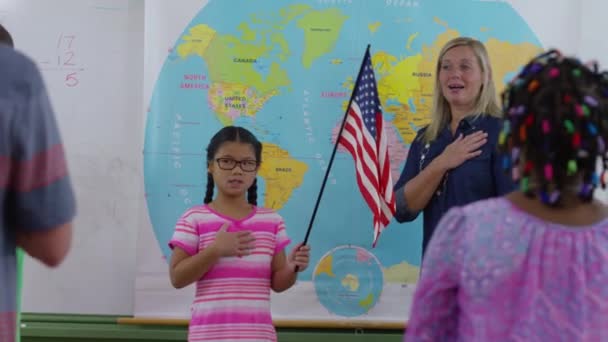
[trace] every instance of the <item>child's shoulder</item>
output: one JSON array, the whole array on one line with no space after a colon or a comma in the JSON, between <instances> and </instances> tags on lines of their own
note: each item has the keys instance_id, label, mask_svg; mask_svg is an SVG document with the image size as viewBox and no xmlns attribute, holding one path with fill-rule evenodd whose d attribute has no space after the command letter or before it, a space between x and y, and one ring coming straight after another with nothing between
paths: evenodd
<instances>
[{"instance_id":1,"label":"child's shoulder","mask_svg":"<svg viewBox=\"0 0 608 342\"><path fill-rule=\"evenodd\" d=\"M262 207L256 207L255 216L258 219L262 219L272 221L282 221L283 219L281 215L276 211L274 209Z\"/></svg>"},{"instance_id":2,"label":"child's shoulder","mask_svg":"<svg viewBox=\"0 0 608 342\"><path fill-rule=\"evenodd\" d=\"M182 214L182 218L185 219L199 219L203 217L208 217L213 214L212 213L212 212L206 204L202 204L204 205L197 205L189 208Z\"/></svg>"},{"instance_id":3,"label":"child's shoulder","mask_svg":"<svg viewBox=\"0 0 608 342\"><path fill-rule=\"evenodd\" d=\"M512 206L510 206L508 201L503 197L493 197L474 202L461 207L460 208L460 215L465 221L469 223L468 226L474 226L483 229L491 229L501 222L506 215L510 215L512 212Z\"/></svg>"},{"instance_id":4,"label":"child's shoulder","mask_svg":"<svg viewBox=\"0 0 608 342\"><path fill-rule=\"evenodd\" d=\"M262 207L256 207L256 215L261 215L276 216L280 216L280 214L275 210L270 208Z\"/></svg>"}]
</instances>

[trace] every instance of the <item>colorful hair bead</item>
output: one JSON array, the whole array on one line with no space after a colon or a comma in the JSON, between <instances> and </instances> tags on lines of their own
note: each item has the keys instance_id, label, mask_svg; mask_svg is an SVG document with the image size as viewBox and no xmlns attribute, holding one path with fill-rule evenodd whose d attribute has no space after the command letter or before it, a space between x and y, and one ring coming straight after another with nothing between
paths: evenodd
<instances>
[{"instance_id":1,"label":"colorful hair bead","mask_svg":"<svg viewBox=\"0 0 608 342\"><path fill-rule=\"evenodd\" d=\"M560 196L560 192L556 190L555 190L550 193L549 193L545 191L539 191L539 196L542 202L546 204L553 205L555 205L558 201Z\"/></svg>"},{"instance_id":2,"label":"colorful hair bead","mask_svg":"<svg viewBox=\"0 0 608 342\"><path fill-rule=\"evenodd\" d=\"M529 174L532 169L533 169L534 165L532 162L533 161L528 161L525 163L524 172L525 174Z\"/></svg>"},{"instance_id":3,"label":"colorful hair bead","mask_svg":"<svg viewBox=\"0 0 608 342\"><path fill-rule=\"evenodd\" d=\"M597 107L599 103L598 102L594 97L587 95L584 98L584 102L592 107Z\"/></svg>"},{"instance_id":4,"label":"colorful hair bead","mask_svg":"<svg viewBox=\"0 0 608 342\"><path fill-rule=\"evenodd\" d=\"M553 168L552 164L546 164L544 168L544 172L546 180L551 181L553 178Z\"/></svg>"},{"instance_id":5,"label":"colorful hair bead","mask_svg":"<svg viewBox=\"0 0 608 342\"><path fill-rule=\"evenodd\" d=\"M524 122L526 126L532 126L534 123L534 118L533 114L530 113L525 119L525 122Z\"/></svg>"},{"instance_id":6,"label":"colorful hair bead","mask_svg":"<svg viewBox=\"0 0 608 342\"><path fill-rule=\"evenodd\" d=\"M513 147L511 153L511 157L514 162L518 159L520 150L518 147Z\"/></svg>"},{"instance_id":7,"label":"colorful hair bead","mask_svg":"<svg viewBox=\"0 0 608 342\"><path fill-rule=\"evenodd\" d=\"M576 148L580 147L581 143L581 136L579 132L575 132L573 135L572 140L572 144L574 148Z\"/></svg>"},{"instance_id":8,"label":"colorful hair bead","mask_svg":"<svg viewBox=\"0 0 608 342\"><path fill-rule=\"evenodd\" d=\"M597 135L597 131L598 132L596 127L593 123L589 122L587 125L587 130L588 128L589 134L590 134L594 136Z\"/></svg>"},{"instance_id":9,"label":"colorful hair bead","mask_svg":"<svg viewBox=\"0 0 608 342\"><path fill-rule=\"evenodd\" d=\"M560 197L560 192L557 190L553 190L555 191L552 191L549 197L549 203L552 204L556 204L558 201Z\"/></svg>"},{"instance_id":10,"label":"colorful hair bead","mask_svg":"<svg viewBox=\"0 0 608 342\"><path fill-rule=\"evenodd\" d=\"M500 145L504 145L504 144L506 140L507 132L506 134L503 130L501 133L500 131L498 143Z\"/></svg>"},{"instance_id":11,"label":"colorful hair bead","mask_svg":"<svg viewBox=\"0 0 608 342\"><path fill-rule=\"evenodd\" d=\"M551 78L555 78L559 76L560 75L560 71L559 69L554 67L549 70L549 77Z\"/></svg>"},{"instance_id":12,"label":"colorful hair bead","mask_svg":"<svg viewBox=\"0 0 608 342\"><path fill-rule=\"evenodd\" d=\"M573 76L578 77L582 76L580 75L582 74L580 69L576 68L577 69L573 69L572 72Z\"/></svg>"},{"instance_id":13,"label":"colorful hair bead","mask_svg":"<svg viewBox=\"0 0 608 342\"><path fill-rule=\"evenodd\" d=\"M535 80L532 80L528 86L528 90L529 92L533 92L539 88L540 86L540 82L538 80L534 79Z\"/></svg>"},{"instance_id":14,"label":"colorful hair bead","mask_svg":"<svg viewBox=\"0 0 608 342\"><path fill-rule=\"evenodd\" d=\"M583 149L579 149L577 152L577 157L583 159L588 157L589 156L589 152L587 150Z\"/></svg>"},{"instance_id":15,"label":"colorful hair bead","mask_svg":"<svg viewBox=\"0 0 608 342\"><path fill-rule=\"evenodd\" d=\"M567 104L571 103L572 101L572 96L568 94L565 94L563 98L564 103Z\"/></svg>"},{"instance_id":16,"label":"colorful hair bead","mask_svg":"<svg viewBox=\"0 0 608 342\"><path fill-rule=\"evenodd\" d=\"M590 115L590 111L588 106L584 105L582 105L582 107L583 115L587 117Z\"/></svg>"},{"instance_id":17,"label":"colorful hair bead","mask_svg":"<svg viewBox=\"0 0 608 342\"><path fill-rule=\"evenodd\" d=\"M586 183L585 183L581 185L581 188L579 192L579 196L586 198L590 197L590 196L592 192L593 188L592 184Z\"/></svg>"},{"instance_id":18,"label":"colorful hair bead","mask_svg":"<svg viewBox=\"0 0 608 342\"><path fill-rule=\"evenodd\" d=\"M530 65L528 69L525 73L526 74L534 74L541 70L543 66L539 63L532 63L534 64Z\"/></svg>"},{"instance_id":19,"label":"colorful hair bead","mask_svg":"<svg viewBox=\"0 0 608 342\"><path fill-rule=\"evenodd\" d=\"M549 197L549 196L546 191L539 191L538 193L541 201L546 204L550 204Z\"/></svg>"},{"instance_id":20,"label":"colorful hair bead","mask_svg":"<svg viewBox=\"0 0 608 342\"><path fill-rule=\"evenodd\" d=\"M597 172L593 172L592 175L592 183L595 187L596 186L599 184L599 174L598 176Z\"/></svg>"},{"instance_id":21,"label":"colorful hair bead","mask_svg":"<svg viewBox=\"0 0 608 342\"><path fill-rule=\"evenodd\" d=\"M580 117L584 116L584 112L582 106L578 104L576 105L575 106L575 110L576 114Z\"/></svg>"},{"instance_id":22,"label":"colorful hair bead","mask_svg":"<svg viewBox=\"0 0 608 342\"><path fill-rule=\"evenodd\" d=\"M597 140L598 151L602 154L605 152L605 144L604 140L600 135L599 137L598 135Z\"/></svg>"},{"instance_id":23,"label":"colorful hair bead","mask_svg":"<svg viewBox=\"0 0 608 342\"><path fill-rule=\"evenodd\" d=\"M528 192L529 186L529 182L528 177L523 177L525 178L522 178L520 184L522 193L523 192Z\"/></svg>"},{"instance_id":24,"label":"colorful hair bead","mask_svg":"<svg viewBox=\"0 0 608 342\"><path fill-rule=\"evenodd\" d=\"M515 182L516 181L520 179L520 171L518 167L513 167L512 170L512 178Z\"/></svg>"},{"instance_id":25,"label":"colorful hair bead","mask_svg":"<svg viewBox=\"0 0 608 342\"><path fill-rule=\"evenodd\" d=\"M521 142L526 141L527 136L527 132L526 127L527 126L524 125L520 126L520 130L519 134Z\"/></svg>"},{"instance_id":26,"label":"colorful hair bead","mask_svg":"<svg viewBox=\"0 0 608 342\"><path fill-rule=\"evenodd\" d=\"M544 119L542 122L542 129L544 134L548 134L550 131L550 124L548 120Z\"/></svg>"},{"instance_id":27,"label":"colorful hair bead","mask_svg":"<svg viewBox=\"0 0 608 342\"><path fill-rule=\"evenodd\" d=\"M577 171L577 162L574 160L569 160L567 166L567 173L569 176L574 175Z\"/></svg>"},{"instance_id":28,"label":"colorful hair bead","mask_svg":"<svg viewBox=\"0 0 608 342\"><path fill-rule=\"evenodd\" d=\"M572 134L574 131L574 126L571 120L568 119L564 121L564 125L568 132L568 133Z\"/></svg>"},{"instance_id":29,"label":"colorful hair bead","mask_svg":"<svg viewBox=\"0 0 608 342\"><path fill-rule=\"evenodd\" d=\"M502 166L503 170L508 170L511 166L511 161L508 155L504 155L502 159L503 161Z\"/></svg>"}]
</instances>

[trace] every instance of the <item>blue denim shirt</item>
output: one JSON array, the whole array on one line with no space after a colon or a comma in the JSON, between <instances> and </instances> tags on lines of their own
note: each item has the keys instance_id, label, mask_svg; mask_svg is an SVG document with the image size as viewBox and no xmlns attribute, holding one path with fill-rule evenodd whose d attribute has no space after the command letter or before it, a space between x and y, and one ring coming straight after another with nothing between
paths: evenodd
<instances>
[{"instance_id":1,"label":"blue denim shirt","mask_svg":"<svg viewBox=\"0 0 608 342\"><path fill-rule=\"evenodd\" d=\"M502 126L502 120L488 115L482 115L463 119L453 136L448 126L442 130L434 141L427 145L422 140L422 135L426 128L420 129L410 148L404 169L395 186L396 204L397 208L395 217L398 222L406 222L413 221L420 213L409 210L403 192L403 188L408 181L413 178L446 148L460 133L467 135L479 130L488 133L488 142L481 147L482 153L448 172L424 210L423 221L423 254L436 226L441 218L451 207L465 205L472 202L492 197L501 196L515 189L515 185L510 176L504 173L501 166L502 162L497 149L498 136Z\"/></svg>"}]
</instances>

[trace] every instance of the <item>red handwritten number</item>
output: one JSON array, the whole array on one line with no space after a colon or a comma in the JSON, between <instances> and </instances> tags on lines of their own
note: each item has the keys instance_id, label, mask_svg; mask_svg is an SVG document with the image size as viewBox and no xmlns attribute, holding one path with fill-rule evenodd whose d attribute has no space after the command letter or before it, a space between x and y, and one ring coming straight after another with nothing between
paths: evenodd
<instances>
[{"instance_id":1,"label":"red handwritten number","mask_svg":"<svg viewBox=\"0 0 608 342\"><path fill-rule=\"evenodd\" d=\"M73 61L75 53L72 49L72 45L76 38L76 35L65 35L61 33L57 42L57 49L63 49L63 57L60 51L58 51L57 60L57 65L62 69L66 70L75 69L70 67L77 66ZM75 87L79 84L79 80L77 76L77 72L72 72L67 74L66 74L64 83L68 87ZM61 68L64 67L69 67L67 68Z\"/></svg>"},{"instance_id":2,"label":"red handwritten number","mask_svg":"<svg viewBox=\"0 0 608 342\"><path fill-rule=\"evenodd\" d=\"M61 45L61 43L63 39L63 34L60 34L57 45L57 47L58 49Z\"/></svg>"},{"instance_id":3,"label":"red handwritten number","mask_svg":"<svg viewBox=\"0 0 608 342\"><path fill-rule=\"evenodd\" d=\"M70 49L71 49L72 43L75 40L76 36L74 35L71 35L63 37L65 38L69 41L68 44L67 48Z\"/></svg>"},{"instance_id":4,"label":"red handwritten number","mask_svg":"<svg viewBox=\"0 0 608 342\"><path fill-rule=\"evenodd\" d=\"M75 54L73 51L66 51L65 54L67 60L62 64L65 66L74 66L75 64L71 62ZM68 56L70 57L67 57Z\"/></svg>"},{"instance_id":5,"label":"red handwritten number","mask_svg":"<svg viewBox=\"0 0 608 342\"><path fill-rule=\"evenodd\" d=\"M65 37L65 41L67 42L67 49L71 49L72 44L76 37L75 35L68 35L64 36L63 34L64 33L60 34L57 45L57 48L60 48Z\"/></svg>"},{"instance_id":6,"label":"red handwritten number","mask_svg":"<svg viewBox=\"0 0 608 342\"><path fill-rule=\"evenodd\" d=\"M65 80L65 82L66 86L70 87L74 87L78 85L79 84L79 80L76 78L77 72L72 72L74 73L67 74Z\"/></svg>"}]
</instances>

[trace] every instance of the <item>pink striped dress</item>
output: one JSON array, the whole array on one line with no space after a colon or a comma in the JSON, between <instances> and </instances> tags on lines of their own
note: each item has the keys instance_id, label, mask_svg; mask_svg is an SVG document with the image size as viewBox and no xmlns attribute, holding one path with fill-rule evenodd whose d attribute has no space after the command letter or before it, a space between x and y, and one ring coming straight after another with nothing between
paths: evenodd
<instances>
[{"instance_id":1,"label":"pink striped dress","mask_svg":"<svg viewBox=\"0 0 608 342\"><path fill-rule=\"evenodd\" d=\"M280 215L272 210L254 207L251 214L243 219L237 220L221 215L206 205L194 207L185 212L177 222L173 236L169 243L170 248L179 247L192 256L207 247L214 241L216 233L226 221L230 223L229 232L248 230L255 234L255 248L250 255L242 257L222 257L196 284L196 294L191 309L191 318L187 341L276 341L276 332L273 325L270 311L271 267L273 256L284 249L290 242L285 229L284 221Z\"/></svg>"}]
</instances>

